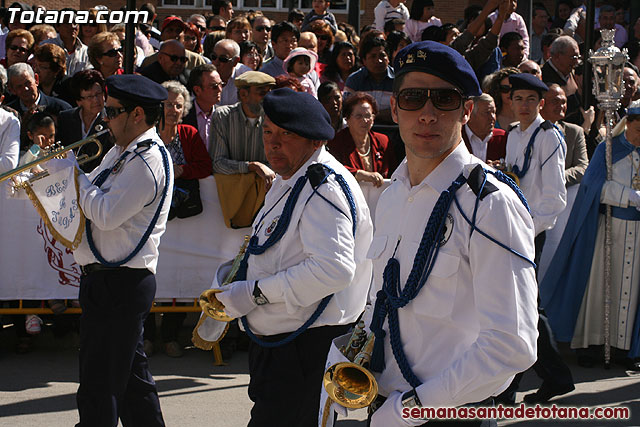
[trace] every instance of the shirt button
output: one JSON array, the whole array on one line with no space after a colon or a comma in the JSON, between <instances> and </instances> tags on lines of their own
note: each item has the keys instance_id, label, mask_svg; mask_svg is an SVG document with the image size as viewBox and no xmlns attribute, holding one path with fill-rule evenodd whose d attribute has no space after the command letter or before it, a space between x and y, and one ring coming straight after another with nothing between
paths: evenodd
<instances>
[{"instance_id":1,"label":"shirt button","mask_svg":"<svg viewBox=\"0 0 640 427\"><path fill-rule=\"evenodd\" d=\"M414 199L413 197L409 197L408 200L409 203L411 203L415 200Z\"/></svg>"}]
</instances>

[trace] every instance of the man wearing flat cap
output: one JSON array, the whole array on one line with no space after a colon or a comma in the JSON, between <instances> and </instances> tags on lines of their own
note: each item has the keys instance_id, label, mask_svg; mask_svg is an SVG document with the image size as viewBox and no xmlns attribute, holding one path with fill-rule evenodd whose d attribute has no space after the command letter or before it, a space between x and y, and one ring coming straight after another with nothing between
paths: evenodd
<instances>
[{"instance_id":1,"label":"man wearing flat cap","mask_svg":"<svg viewBox=\"0 0 640 427\"><path fill-rule=\"evenodd\" d=\"M519 178L519 186L528 202L534 225L535 239L536 265L539 261L545 240L546 231L554 226L557 218L566 206L565 167L566 146L563 135L553 123L542 118L540 112L545 102L544 93L548 91L548 86L532 74L523 73L509 76L513 109L519 122L509 131L505 159L507 169ZM550 331L546 316L541 312L539 322L538 357L533 369L544 381L537 392L525 396L524 401L528 403L543 403L555 396L570 392L575 388L570 370L562 360ZM507 403L513 403L521 375L518 375L501 399Z\"/></svg>"},{"instance_id":2,"label":"man wearing flat cap","mask_svg":"<svg viewBox=\"0 0 640 427\"><path fill-rule=\"evenodd\" d=\"M355 179L324 147L324 142L333 138L334 132L328 113L313 96L282 87L267 94L264 100L265 117L263 126L264 144L267 160L277 175L254 222L246 256L233 282L216 295L231 317L241 317L241 323L251 339L249 350L249 368L250 372L249 397L254 402L249 426L316 426L325 359L332 339L347 332L363 311L371 277L371 262L366 259L366 252L371 242L372 224L365 199Z\"/></svg>"},{"instance_id":3,"label":"man wearing flat cap","mask_svg":"<svg viewBox=\"0 0 640 427\"><path fill-rule=\"evenodd\" d=\"M156 387L143 350L142 330L153 301L156 287L155 278L160 237L164 234L172 193L172 164L162 141L154 129L162 113L161 103L167 98L167 92L162 86L140 75L115 75L106 79L107 98L105 120L115 139L115 145L104 157L100 165L89 174L78 176L79 204L86 218L86 228L80 244L74 252L75 261L81 266L80 301L82 309L80 337L80 382L77 399L80 421L76 426L117 426L119 417L123 425L140 426L164 426Z\"/></svg>"},{"instance_id":4,"label":"man wearing flat cap","mask_svg":"<svg viewBox=\"0 0 640 427\"><path fill-rule=\"evenodd\" d=\"M254 172L264 180L268 187L276 176L269 166L262 141L262 131L264 116L262 104L265 96L275 84L275 79L267 74L256 71L249 71L237 77L234 82L238 90L238 97L241 101L233 105L217 107L213 115L208 150L212 158L214 173L233 174Z\"/></svg>"},{"instance_id":5,"label":"man wearing flat cap","mask_svg":"<svg viewBox=\"0 0 640 427\"><path fill-rule=\"evenodd\" d=\"M471 67L458 52L439 43L427 41L410 44L397 54L394 66L396 73L390 109L406 148L406 158L392 176L392 184L380 197L376 210L376 230L367 257L373 260L374 278L370 293L373 309L367 324L376 337L370 367L377 379L380 394L370 407L370 425L377 427L417 425L438 425L438 420L402 417L416 407L458 407L466 405L491 406L493 397L506 388L515 374L533 365L536 353L536 285L533 264L533 223L525 203L502 174L497 174L469 152L461 137L462 127L469 119L473 106L471 98L481 94L478 82ZM496 425L494 420L477 420L460 425ZM459 425L456 420L448 420L447 426Z\"/></svg>"}]
</instances>

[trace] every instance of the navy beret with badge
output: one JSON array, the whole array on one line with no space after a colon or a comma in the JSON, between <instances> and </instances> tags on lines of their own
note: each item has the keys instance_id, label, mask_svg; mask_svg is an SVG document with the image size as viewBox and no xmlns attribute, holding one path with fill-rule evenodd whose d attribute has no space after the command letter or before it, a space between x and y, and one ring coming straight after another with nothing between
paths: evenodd
<instances>
[{"instance_id":1,"label":"navy beret with badge","mask_svg":"<svg viewBox=\"0 0 640 427\"><path fill-rule=\"evenodd\" d=\"M263 107L265 114L275 125L308 139L325 141L333 139L335 132L331 124L330 116L320 102L313 96L305 92L297 92L289 88L280 88L270 91L265 97L263 103Z\"/></svg>"},{"instance_id":2,"label":"navy beret with badge","mask_svg":"<svg viewBox=\"0 0 640 427\"><path fill-rule=\"evenodd\" d=\"M122 75L115 75L109 76L106 80L106 89L107 95L121 101L125 101L135 105L152 107L159 105L168 98L168 93L166 89L159 84L142 75L132 74L124 74Z\"/></svg>"},{"instance_id":3,"label":"navy beret with badge","mask_svg":"<svg viewBox=\"0 0 640 427\"><path fill-rule=\"evenodd\" d=\"M543 94L549 90L548 86L539 79L539 78L532 74L528 73L521 73L517 74L513 74L508 77L511 88L511 93L517 90L532 90L538 92L541 98Z\"/></svg>"},{"instance_id":4,"label":"navy beret with badge","mask_svg":"<svg viewBox=\"0 0 640 427\"><path fill-rule=\"evenodd\" d=\"M394 60L395 79L408 72L416 71L434 75L456 86L462 93L466 97L479 96L482 92L475 73L470 65L460 53L450 47L434 41L423 41L410 44L399 51Z\"/></svg>"}]
</instances>

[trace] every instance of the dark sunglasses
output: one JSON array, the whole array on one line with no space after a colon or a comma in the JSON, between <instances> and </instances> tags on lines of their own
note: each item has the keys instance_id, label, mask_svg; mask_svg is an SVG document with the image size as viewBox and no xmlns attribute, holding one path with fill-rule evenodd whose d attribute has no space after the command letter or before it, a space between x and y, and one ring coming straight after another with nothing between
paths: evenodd
<instances>
[{"instance_id":1,"label":"dark sunglasses","mask_svg":"<svg viewBox=\"0 0 640 427\"><path fill-rule=\"evenodd\" d=\"M186 58L188 57L184 56L171 55L165 52L159 52L161 53L169 57L169 58L172 62L176 62L179 61L183 63L186 63L188 59Z\"/></svg>"},{"instance_id":2,"label":"dark sunglasses","mask_svg":"<svg viewBox=\"0 0 640 427\"><path fill-rule=\"evenodd\" d=\"M511 89L511 86L509 85L500 85L499 88L500 92L503 93L510 93Z\"/></svg>"},{"instance_id":3,"label":"dark sunglasses","mask_svg":"<svg viewBox=\"0 0 640 427\"><path fill-rule=\"evenodd\" d=\"M326 41L330 40L330 36L325 34L318 35L317 33L316 37L320 40Z\"/></svg>"},{"instance_id":4,"label":"dark sunglasses","mask_svg":"<svg viewBox=\"0 0 640 427\"><path fill-rule=\"evenodd\" d=\"M124 49L122 47L118 48L114 48L102 53L102 56L112 57L113 58L118 56L118 54L123 54Z\"/></svg>"},{"instance_id":5,"label":"dark sunglasses","mask_svg":"<svg viewBox=\"0 0 640 427\"><path fill-rule=\"evenodd\" d=\"M20 46L13 45L9 47L9 49L14 51L18 51L18 52L23 54L29 52L29 50L25 48Z\"/></svg>"},{"instance_id":6,"label":"dark sunglasses","mask_svg":"<svg viewBox=\"0 0 640 427\"><path fill-rule=\"evenodd\" d=\"M222 63L228 63L234 59L232 58L231 58L223 56L219 56L214 53L211 53L210 58L212 62L218 60Z\"/></svg>"},{"instance_id":7,"label":"dark sunglasses","mask_svg":"<svg viewBox=\"0 0 640 427\"><path fill-rule=\"evenodd\" d=\"M226 29L226 27L218 26L212 26L207 29L210 31L225 31Z\"/></svg>"},{"instance_id":8,"label":"dark sunglasses","mask_svg":"<svg viewBox=\"0 0 640 427\"><path fill-rule=\"evenodd\" d=\"M127 111L128 110L124 107L115 107L105 106L104 108L106 117L111 120L115 118L119 115Z\"/></svg>"},{"instance_id":9,"label":"dark sunglasses","mask_svg":"<svg viewBox=\"0 0 640 427\"><path fill-rule=\"evenodd\" d=\"M398 107L403 110L410 111L421 110L430 98L434 107L439 110L444 111L452 111L457 109L462 105L463 95L457 89L453 88L438 89L416 88L408 88L400 91L396 96Z\"/></svg>"},{"instance_id":10,"label":"dark sunglasses","mask_svg":"<svg viewBox=\"0 0 640 427\"><path fill-rule=\"evenodd\" d=\"M206 30L206 27L200 25L196 25L194 24L198 30L202 32Z\"/></svg>"},{"instance_id":11,"label":"dark sunglasses","mask_svg":"<svg viewBox=\"0 0 640 427\"><path fill-rule=\"evenodd\" d=\"M263 32L264 31L269 32L271 31L271 27L267 26L258 26L254 29L259 32Z\"/></svg>"}]
</instances>

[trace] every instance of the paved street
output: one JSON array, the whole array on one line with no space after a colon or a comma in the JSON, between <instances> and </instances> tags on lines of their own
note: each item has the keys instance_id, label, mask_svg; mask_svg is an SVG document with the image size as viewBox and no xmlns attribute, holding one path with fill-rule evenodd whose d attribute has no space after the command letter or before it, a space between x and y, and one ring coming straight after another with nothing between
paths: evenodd
<instances>
[{"instance_id":1,"label":"paved street","mask_svg":"<svg viewBox=\"0 0 640 427\"><path fill-rule=\"evenodd\" d=\"M0 334L0 426L43 427L72 427L78 420L75 402L75 394L77 387L77 336L71 335L56 339L47 327L36 340L34 350L26 355L14 354L14 334L12 328L6 328ZM182 359L172 359L159 352L150 359L151 370L157 382L163 411L167 426L196 427L207 426L236 427L246 426L251 405L247 395L247 352L236 352L226 367L213 366L211 353L188 347ZM601 368L584 369L577 366L571 354L567 354L576 382L576 391L555 400L558 405L624 405L631 408L632 419L618 422L589 422L587 426L640 426L640 376L631 376L616 366L607 371ZM498 424L505 426L567 425L572 426L586 425L585 421L564 422L556 421L503 421ZM347 420L340 420L336 425L340 427L364 427L365 411L354 411ZM539 383L534 374L528 371L522 383L523 392L518 395L519 400L526 393L536 389ZM190 335L191 327L184 326L181 338L187 343Z\"/></svg>"}]
</instances>

